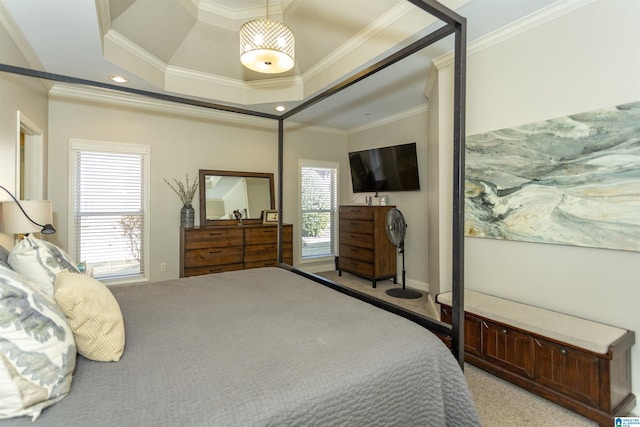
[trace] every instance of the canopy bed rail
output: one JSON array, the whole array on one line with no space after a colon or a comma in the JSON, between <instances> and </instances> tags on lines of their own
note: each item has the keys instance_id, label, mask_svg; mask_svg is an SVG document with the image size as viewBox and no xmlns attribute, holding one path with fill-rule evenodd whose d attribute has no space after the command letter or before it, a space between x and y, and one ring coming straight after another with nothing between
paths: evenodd
<instances>
[{"instance_id":1,"label":"canopy bed rail","mask_svg":"<svg viewBox=\"0 0 640 427\"><path fill-rule=\"evenodd\" d=\"M450 337L451 333L451 326L445 323L434 321L433 319L415 312L408 311L400 307L385 301L339 284L323 277L318 275L294 268L290 265L281 263L279 267L293 272L342 293L358 299L385 310L405 318L429 330L440 337L443 341L447 341L446 337Z\"/></svg>"},{"instance_id":2,"label":"canopy bed rail","mask_svg":"<svg viewBox=\"0 0 640 427\"><path fill-rule=\"evenodd\" d=\"M335 289L407 318L439 334L443 334L451 340L451 350L461 368L464 362L464 173L464 155L466 76L466 19L457 14L435 0L406 0L444 22L444 26L390 55L386 58L350 77L346 77L334 85L282 115L275 115L243 108L113 85L4 64L0 64L0 71L20 75L54 81L95 87L133 94L170 102L269 119L278 120L278 210L283 213L283 166L284 120L289 118L315 104L416 52L452 34L455 38L454 57L454 89L453 134L453 204L452 281L451 285L452 297L452 323L450 327L438 321L406 312L396 306L353 292L348 292L337 285L288 265L282 264L282 247L278 251L278 260L281 266ZM279 215L279 232L281 236L283 226L282 221L283 215Z\"/></svg>"}]
</instances>

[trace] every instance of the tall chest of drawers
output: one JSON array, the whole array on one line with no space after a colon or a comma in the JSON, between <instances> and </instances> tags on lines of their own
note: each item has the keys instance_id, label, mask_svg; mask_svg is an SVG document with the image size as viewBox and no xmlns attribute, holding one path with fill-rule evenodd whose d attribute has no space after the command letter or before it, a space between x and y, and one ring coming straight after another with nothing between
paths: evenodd
<instances>
[{"instance_id":1,"label":"tall chest of drawers","mask_svg":"<svg viewBox=\"0 0 640 427\"><path fill-rule=\"evenodd\" d=\"M396 206L390 206L345 205L339 207L339 248L338 269L340 274L345 271L373 281L373 287L376 287L376 281L391 278L397 283L397 249L389 240L386 233L385 224L387 212Z\"/></svg>"},{"instance_id":2,"label":"tall chest of drawers","mask_svg":"<svg viewBox=\"0 0 640 427\"><path fill-rule=\"evenodd\" d=\"M256 225L180 228L180 277L186 277L220 272L262 267L277 266L277 248L278 230L277 226L256 224ZM293 263L292 225L286 223L283 227L283 262L289 264Z\"/></svg>"}]
</instances>

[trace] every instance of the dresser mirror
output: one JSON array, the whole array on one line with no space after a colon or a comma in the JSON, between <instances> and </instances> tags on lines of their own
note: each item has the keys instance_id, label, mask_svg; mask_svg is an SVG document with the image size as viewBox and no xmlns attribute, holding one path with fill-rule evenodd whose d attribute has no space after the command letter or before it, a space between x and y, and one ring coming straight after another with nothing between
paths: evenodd
<instances>
[{"instance_id":1,"label":"dresser mirror","mask_svg":"<svg viewBox=\"0 0 640 427\"><path fill-rule=\"evenodd\" d=\"M261 216L263 211L275 209L274 186L274 178L272 173L243 172L214 170L208 170L200 169L199 174L200 220L200 226L215 225L228 225L232 223L239 222L233 212L239 212L242 216L242 221L249 224L262 222Z\"/></svg>"}]
</instances>

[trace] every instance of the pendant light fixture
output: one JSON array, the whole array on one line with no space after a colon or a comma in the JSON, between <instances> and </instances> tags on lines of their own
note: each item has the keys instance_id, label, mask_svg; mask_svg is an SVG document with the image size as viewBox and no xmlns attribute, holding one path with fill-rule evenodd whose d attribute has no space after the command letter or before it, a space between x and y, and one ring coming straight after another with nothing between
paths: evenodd
<instances>
[{"instance_id":1,"label":"pendant light fixture","mask_svg":"<svg viewBox=\"0 0 640 427\"><path fill-rule=\"evenodd\" d=\"M240 59L242 64L249 69L257 72L270 74L283 73L293 68L295 60L294 34L284 23L269 20L269 5L267 0L266 5L266 19L258 19L246 22L240 29Z\"/></svg>"}]
</instances>

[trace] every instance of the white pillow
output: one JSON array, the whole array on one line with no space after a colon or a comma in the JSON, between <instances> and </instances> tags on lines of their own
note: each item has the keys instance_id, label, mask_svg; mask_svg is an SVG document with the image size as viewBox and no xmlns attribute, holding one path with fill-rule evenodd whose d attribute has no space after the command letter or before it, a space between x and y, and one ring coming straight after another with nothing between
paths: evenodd
<instances>
[{"instance_id":1,"label":"white pillow","mask_svg":"<svg viewBox=\"0 0 640 427\"><path fill-rule=\"evenodd\" d=\"M78 353L89 359L103 362L118 361L123 353L125 345L125 331L123 317L118 303L108 287L90 276L66 271L59 273L54 283L56 302L66 317L75 337Z\"/></svg>"},{"instance_id":2,"label":"white pillow","mask_svg":"<svg viewBox=\"0 0 640 427\"><path fill-rule=\"evenodd\" d=\"M49 242L35 238L33 235L27 235L17 244L11 249L8 259L8 263L12 269L25 276L34 283L48 295L53 298L53 285L56 275L60 272L66 270L76 272L80 272L69 255L55 245Z\"/></svg>"},{"instance_id":3,"label":"white pillow","mask_svg":"<svg viewBox=\"0 0 640 427\"><path fill-rule=\"evenodd\" d=\"M0 265L0 418L8 418L20 416L31 416L34 421L44 408L57 402L66 396L69 392L76 360L76 348L73 335L64 315L53 301L34 287L26 278L11 270Z\"/></svg>"}]
</instances>

